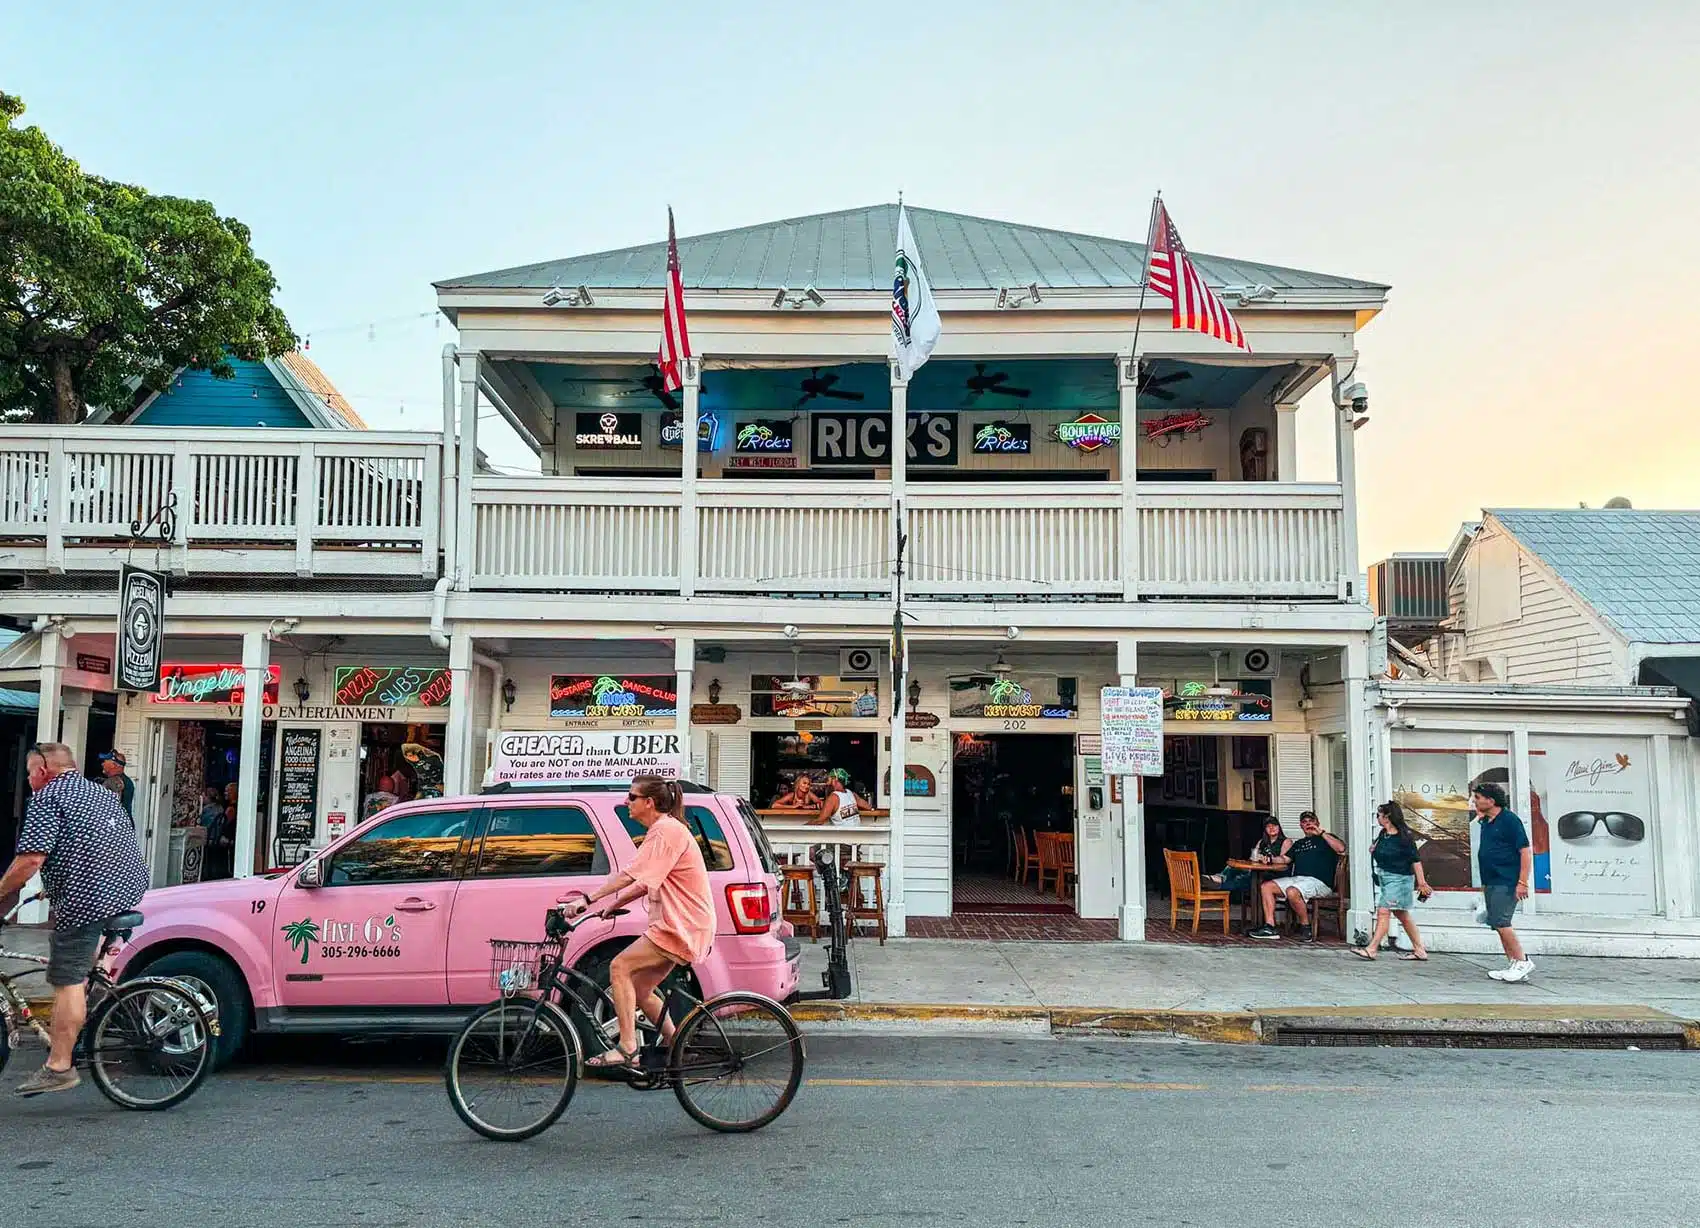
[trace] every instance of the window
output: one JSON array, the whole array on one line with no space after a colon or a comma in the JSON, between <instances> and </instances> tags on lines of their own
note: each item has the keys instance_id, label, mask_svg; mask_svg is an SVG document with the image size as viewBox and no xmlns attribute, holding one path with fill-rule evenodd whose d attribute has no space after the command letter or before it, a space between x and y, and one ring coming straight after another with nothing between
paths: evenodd
<instances>
[{"instance_id":1,"label":"window","mask_svg":"<svg viewBox=\"0 0 1700 1228\"><path fill-rule=\"evenodd\" d=\"M590 816L576 807L492 807L475 874L479 878L557 875L605 875L610 868Z\"/></svg>"},{"instance_id":2,"label":"window","mask_svg":"<svg viewBox=\"0 0 1700 1228\"><path fill-rule=\"evenodd\" d=\"M758 856L766 873L777 874L778 867L768 839L757 815L747 800L739 797L738 804L739 813L758 852Z\"/></svg>"},{"instance_id":3,"label":"window","mask_svg":"<svg viewBox=\"0 0 1700 1228\"><path fill-rule=\"evenodd\" d=\"M447 880L456 876L459 850L476 810L441 810L403 816L380 824L334 854L326 878L326 887Z\"/></svg>"},{"instance_id":4,"label":"window","mask_svg":"<svg viewBox=\"0 0 1700 1228\"><path fill-rule=\"evenodd\" d=\"M1479 783L1496 783L1511 789L1510 736L1497 732L1411 730L1394 728L1391 748L1392 800L1400 805L1421 852L1427 880L1437 891L1473 891L1478 881L1473 850L1475 838L1470 792Z\"/></svg>"},{"instance_id":5,"label":"window","mask_svg":"<svg viewBox=\"0 0 1700 1228\"><path fill-rule=\"evenodd\" d=\"M710 810L700 806L686 805L684 822L696 837L708 871L728 871L735 868L729 844L717 816ZM615 809L635 847L640 847L647 834L647 830L629 816L628 807L622 803Z\"/></svg>"}]
</instances>

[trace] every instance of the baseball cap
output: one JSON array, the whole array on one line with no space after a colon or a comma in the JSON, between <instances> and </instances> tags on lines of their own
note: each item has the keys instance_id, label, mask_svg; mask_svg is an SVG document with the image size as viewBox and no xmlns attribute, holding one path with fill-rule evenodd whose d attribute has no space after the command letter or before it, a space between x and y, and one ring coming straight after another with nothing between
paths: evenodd
<instances>
[{"instance_id":1,"label":"baseball cap","mask_svg":"<svg viewBox=\"0 0 1700 1228\"><path fill-rule=\"evenodd\" d=\"M115 750L110 750L100 754L98 759L102 762L110 761L115 762L121 767L127 766L127 762L126 758L122 753Z\"/></svg>"}]
</instances>

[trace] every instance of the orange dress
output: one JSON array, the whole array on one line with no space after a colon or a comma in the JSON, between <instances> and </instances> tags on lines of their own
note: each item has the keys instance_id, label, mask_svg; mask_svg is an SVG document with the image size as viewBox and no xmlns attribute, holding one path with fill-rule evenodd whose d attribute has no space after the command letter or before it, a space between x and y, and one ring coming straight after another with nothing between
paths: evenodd
<instances>
[{"instance_id":1,"label":"orange dress","mask_svg":"<svg viewBox=\"0 0 1700 1228\"><path fill-rule=\"evenodd\" d=\"M706 955L712 944L717 922L705 862L696 841L682 821L664 814L650 828L626 874L646 888L649 922L645 935L659 949L680 964L688 964Z\"/></svg>"}]
</instances>

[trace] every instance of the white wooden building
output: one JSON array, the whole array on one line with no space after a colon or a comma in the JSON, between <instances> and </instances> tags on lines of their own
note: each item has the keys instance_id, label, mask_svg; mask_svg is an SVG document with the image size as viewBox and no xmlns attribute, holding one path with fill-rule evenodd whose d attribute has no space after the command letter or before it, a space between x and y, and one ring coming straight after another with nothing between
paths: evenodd
<instances>
[{"instance_id":1,"label":"white wooden building","mask_svg":"<svg viewBox=\"0 0 1700 1228\"><path fill-rule=\"evenodd\" d=\"M1147 301L1134 354L1142 245L925 210L910 212L945 325L935 357L907 382L887 362L895 206L875 206L681 240L694 359L676 396L655 378L665 248L660 243L439 282L438 301L460 336L444 353L441 433L22 427L0 428L0 569L16 577L0 612L34 629L0 661L0 680L33 679L45 695L39 735L75 738L79 696L107 688L117 566L127 557L173 573L166 656L182 669L181 695L123 700L116 740L131 755L156 866L167 867L174 754L197 754L178 721L202 722L202 748L238 743L238 874L325 840L354 818L377 765L437 754L448 791L477 788L495 729L673 725L689 735L693 773L755 800L796 771L851 764L864 795L892 811L887 863L891 925L950 911L961 882L998 860L1001 816L1033 806L1077 835L1076 910L1144 937L1149 840L1188 830L1212 849L1239 839L1236 817L1314 808L1360 847L1370 808L1366 686L1371 619L1357 557L1354 431L1367 406L1354 339L1385 303L1385 285L1242 261L1197 257L1251 339L1252 355L1168 326L1166 303ZM1094 757L1099 687L1136 681L1170 688L1176 767L1125 803ZM322 759L309 838L281 838L276 760L292 730L315 730ZM538 476L495 474L479 465L479 414L497 412L537 451ZM1298 413L1322 417L1337 446L1333 481L1296 480ZM908 663L906 693L892 695L889 654L900 569ZM644 700L590 713L576 697L583 679L611 679ZM169 541L130 546L130 528L172 500L177 513ZM1024 774L1044 771L1056 788L1024 799ZM1368 900L1368 871L1355 858L1353 899Z\"/></svg>"}]
</instances>

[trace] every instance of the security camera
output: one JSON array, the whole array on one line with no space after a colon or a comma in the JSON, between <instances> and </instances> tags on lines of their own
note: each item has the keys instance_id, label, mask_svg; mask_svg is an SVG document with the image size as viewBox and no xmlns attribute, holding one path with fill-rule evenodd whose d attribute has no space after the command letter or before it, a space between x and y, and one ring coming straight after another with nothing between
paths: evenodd
<instances>
[{"instance_id":1,"label":"security camera","mask_svg":"<svg viewBox=\"0 0 1700 1228\"><path fill-rule=\"evenodd\" d=\"M558 285L544 294L542 301L543 305L550 307L557 305L564 300L566 296L564 291Z\"/></svg>"},{"instance_id":2,"label":"security camera","mask_svg":"<svg viewBox=\"0 0 1700 1228\"><path fill-rule=\"evenodd\" d=\"M808 300L816 306L823 306L825 300L817 290L814 285L810 284L805 289L804 294Z\"/></svg>"},{"instance_id":3,"label":"security camera","mask_svg":"<svg viewBox=\"0 0 1700 1228\"><path fill-rule=\"evenodd\" d=\"M1011 640L1017 639L1020 633L1020 629L1012 625L1005 629L1006 637Z\"/></svg>"},{"instance_id":4,"label":"security camera","mask_svg":"<svg viewBox=\"0 0 1700 1228\"><path fill-rule=\"evenodd\" d=\"M772 308L777 309L782 308L785 304L789 292L787 286L781 285L777 290L772 301Z\"/></svg>"},{"instance_id":5,"label":"security camera","mask_svg":"<svg viewBox=\"0 0 1700 1228\"><path fill-rule=\"evenodd\" d=\"M799 628L794 625L788 624L783 627L782 632L787 639L796 640L800 634Z\"/></svg>"},{"instance_id":6,"label":"security camera","mask_svg":"<svg viewBox=\"0 0 1700 1228\"><path fill-rule=\"evenodd\" d=\"M1366 415L1368 411L1369 397L1367 386L1360 381L1354 381L1338 390L1337 402L1342 408L1349 407L1354 415Z\"/></svg>"}]
</instances>

